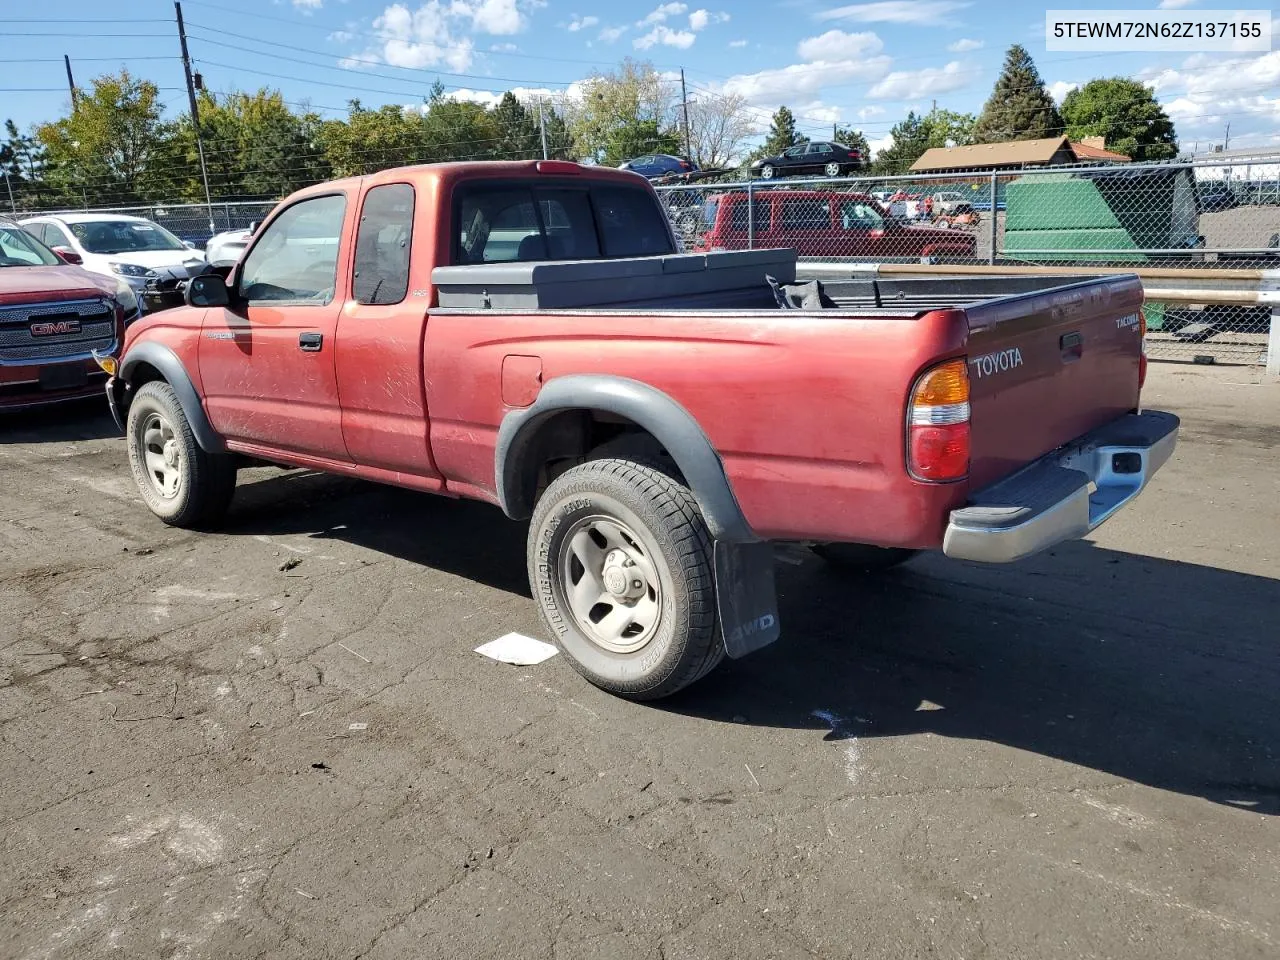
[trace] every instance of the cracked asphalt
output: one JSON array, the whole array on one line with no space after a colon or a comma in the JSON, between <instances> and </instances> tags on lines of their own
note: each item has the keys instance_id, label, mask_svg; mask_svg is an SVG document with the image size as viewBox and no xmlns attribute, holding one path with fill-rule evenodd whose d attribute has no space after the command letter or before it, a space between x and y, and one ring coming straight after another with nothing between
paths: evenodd
<instances>
[{"instance_id":1,"label":"cracked asphalt","mask_svg":"<svg viewBox=\"0 0 1280 960\"><path fill-rule=\"evenodd\" d=\"M1280 386L1259 384L1256 369L1154 366L1145 401L1185 417L1180 450L1139 501L1090 538L1011 568L987 569L928 556L881 577L838 577L814 560L780 562L784 640L659 705L632 705L590 688L560 657L518 668L476 656L473 647L511 631L543 636L525 580L524 530L494 509L299 471L246 472L225 531L201 535L165 528L136 499L122 442L100 403L0 420L0 958L617 958L1272 958L1280 956L1280 581Z\"/></svg>"}]
</instances>

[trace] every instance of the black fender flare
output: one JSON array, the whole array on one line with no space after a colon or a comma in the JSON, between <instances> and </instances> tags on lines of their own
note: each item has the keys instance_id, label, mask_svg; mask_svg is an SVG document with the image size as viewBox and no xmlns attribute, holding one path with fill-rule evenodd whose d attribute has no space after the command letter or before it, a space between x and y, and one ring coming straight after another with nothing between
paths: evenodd
<instances>
[{"instance_id":1,"label":"black fender flare","mask_svg":"<svg viewBox=\"0 0 1280 960\"><path fill-rule=\"evenodd\" d=\"M155 368L175 392L197 442L202 449L211 454L225 451L224 441L214 429L209 421L199 396L182 362L170 348L156 342L144 341L132 346L121 360L117 379L129 386L132 374L140 364L145 363Z\"/></svg>"},{"instance_id":2,"label":"black fender flare","mask_svg":"<svg viewBox=\"0 0 1280 960\"><path fill-rule=\"evenodd\" d=\"M534 506L520 482L521 458L541 424L554 414L573 410L606 412L627 418L652 434L672 456L691 489L714 540L727 543L757 543L760 539L752 532L735 497L720 458L695 418L673 398L653 387L631 378L602 375L569 375L546 382L532 406L507 412L499 428L495 456L496 492L504 512L513 519L528 519Z\"/></svg>"}]
</instances>

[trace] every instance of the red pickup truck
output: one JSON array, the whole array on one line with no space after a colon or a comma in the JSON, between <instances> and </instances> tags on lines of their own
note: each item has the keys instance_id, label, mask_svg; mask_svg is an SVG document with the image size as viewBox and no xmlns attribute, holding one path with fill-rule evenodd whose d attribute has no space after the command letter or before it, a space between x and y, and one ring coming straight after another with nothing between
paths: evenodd
<instances>
[{"instance_id":1,"label":"red pickup truck","mask_svg":"<svg viewBox=\"0 0 1280 960\"><path fill-rule=\"evenodd\" d=\"M123 341L125 325L138 312L137 300L128 286L66 262L13 221L0 216L0 412L21 410L90 396L101 397L105 375L93 358L94 350L105 356L118 356Z\"/></svg>"},{"instance_id":2,"label":"red pickup truck","mask_svg":"<svg viewBox=\"0 0 1280 960\"><path fill-rule=\"evenodd\" d=\"M1138 494L1174 448L1179 421L1169 414L1138 411L1144 364L1140 283L1132 276L1035 286L886 286L879 281L797 282L794 250L682 254L654 189L635 174L554 161L444 164L401 168L303 189L278 205L229 274L193 277L185 305L135 323L107 389L142 497L156 516L181 527L213 526L228 507L241 458L312 468L498 505L513 519L529 520L527 574L550 633L578 671L600 687L634 699L664 697L779 636L772 543L815 545L830 558L887 566L926 548L973 561L1008 562L1089 532Z\"/></svg>"},{"instance_id":3,"label":"red pickup truck","mask_svg":"<svg viewBox=\"0 0 1280 960\"><path fill-rule=\"evenodd\" d=\"M694 245L694 249L707 251L778 247L795 248L799 256L810 258L857 258L871 260L934 258L971 259L976 256L976 237L964 230L907 225L890 215L889 211L870 195L826 190L767 189L754 191L750 198L746 190L713 194L704 202L703 219L707 229Z\"/></svg>"}]
</instances>

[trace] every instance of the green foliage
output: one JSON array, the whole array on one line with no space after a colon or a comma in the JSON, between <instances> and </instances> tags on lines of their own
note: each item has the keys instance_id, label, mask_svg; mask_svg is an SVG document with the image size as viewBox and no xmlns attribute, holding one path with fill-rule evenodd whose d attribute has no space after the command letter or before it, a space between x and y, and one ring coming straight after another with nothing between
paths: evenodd
<instances>
[{"instance_id":1,"label":"green foliage","mask_svg":"<svg viewBox=\"0 0 1280 960\"><path fill-rule=\"evenodd\" d=\"M93 79L91 92L81 92L72 116L39 126L36 135L46 152L48 165L44 180L56 198L66 202L83 201L92 192L99 202L120 204L161 198L171 184L175 155L167 143L174 130L162 121L158 87L149 81L135 78L125 69L118 75L106 75Z\"/></svg>"},{"instance_id":2,"label":"green foliage","mask_svg":"<svg viewBox=\"0 0 1280 960\"><path fill-rule=\"evenodd\" d=\"M542 157L540 130L537 114L527 109L513 93L508 90L491 113L497 139L494 152L496 156L505 159L537 159Z\"/></svg>"},{"instance_id":3,"label":"green foliage","mask_svg":"<svg viewBox=\"0 0 1280 960\"><path fill-rule=\"evenodd\" d=\"M751 159L778 155L796 144L807 142L809 138L798 132L794 115L790 109L784 105L779 107L772 117L770 129L766 139L752 155Z\"/></svg>"},{"instance_id":4,"label":"green foliage","mask_svg":"<svg viewBox=\"0 0 1280 960\"><path fill-rule=\"evenodd\" d=\"M1046 88L1030 55L1021 45L1014 44L1007 52L1002 71L974 129L974 143L988 143L1049 138L1064 135L1065 123Z\"/></svg>"},{"instance_id":5,"label":"green foliage","mask_svg":"<svg viewBox=\"0 0 1280 960\"><path fill-rule=\"evenodd\" d=\"M834 128L834 141L859 151L868 165L871 161L871 150L869 142L862 131L847 127L838 127Z\"/></svg>"},{"instance_id":6,"label":"green foliage","mask_svg":"<svg viewBox=\"0 0 1280 960\"><path fill-rule=\"evenodd\" d=\"M877 174L886 175L905 173L914 161L929 148L929 131L924 118L911 111L905 119L894 126L891 131L892 141L891 145L877 154L875 159L874 170Z\"/></svg>"},{"instance_id":7,"label":"green foliage","mask_svg":"<svg viewBox=\"0 0 1280 960\"><path fill-rule=\"evenodd\" d=\"M977 119L973 114L964 114L939 108L935 108L923 118L929 148L953 146L961 146L973 144Z\"/></svg>"},{"instance_id":8,"label":"green foliage","mask_svg":"<svg viewBox=\"0 0 1280 960\"><path fill-rule=\"evenodd\" d=\"M1123 77L1114 77L1094 80L1068 93L1063 103L1061 112L1066 123L1067 136L1074 141L1087 137L1104 136L1107 149L1124 154L1138 161L1156 161L1174 158L1177 153L1177 140L1173 124L1149 87L1138 81Z\"/></svg>"},{"instance_id":9,"label":"green foliage","mask_svg":"<svg viewBox=\"0 0 1280 960\"><path fill-rule=\"evenodd\" d=\"M0 202L21 209L27 206L40 207L43 189L42 176L45 164L45 154L42 146L33 136L21 134L10 118L4 123L5 139L0 144L0 168L7 182L5 192L0 198Z\"/></svg>"},{"instance_id":10,"label":"green foliage","mask_svg":"<svg viewBox=\"0 0 1280 960\"><path fill-rule=\"evenodd\" d=\"M580 155L606 165L615 166L629 158L654 152L681 153L683 141L675 121L674 98L672 92L651 64L627 58L614 72L593 74L583 82L581 100L570 108L569 127Z\"/></svg>"}]
</instances>

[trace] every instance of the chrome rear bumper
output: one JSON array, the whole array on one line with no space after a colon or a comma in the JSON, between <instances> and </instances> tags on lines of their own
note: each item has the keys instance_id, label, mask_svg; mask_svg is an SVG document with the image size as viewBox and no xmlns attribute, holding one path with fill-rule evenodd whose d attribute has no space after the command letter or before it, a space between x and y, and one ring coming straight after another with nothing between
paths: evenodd
<instances>
[{"instance_id":1,"label":"chrome rear bumper","mask_svg":"<svg viewBox=\"0 0 1280 960\"><path fill-rule=\"evenodd\" d=\"M944 536L943 551L948 557L990 563L1005 563L1023 559L1061 542L1086 536L1136 497L1170 457L1176 445L1180 421L1174 414L1153 411L1123 416L1053 452L973 496L965 507L953 511Z\"/></svg>"}]
</instances>

